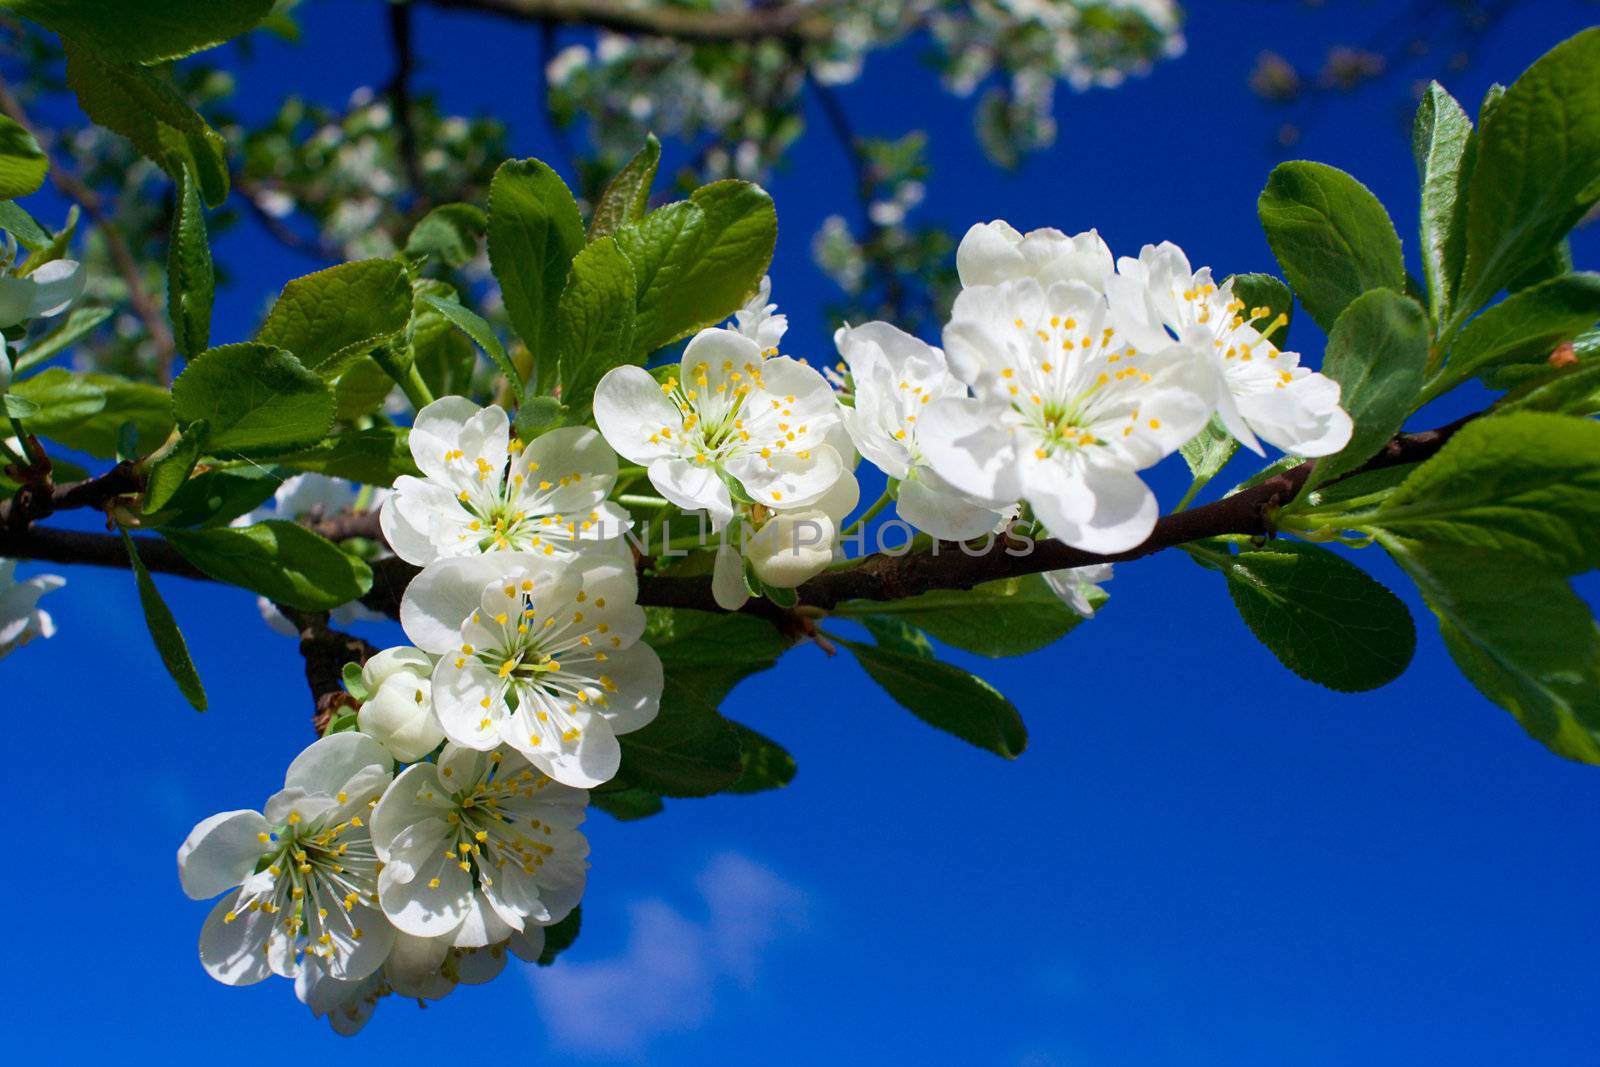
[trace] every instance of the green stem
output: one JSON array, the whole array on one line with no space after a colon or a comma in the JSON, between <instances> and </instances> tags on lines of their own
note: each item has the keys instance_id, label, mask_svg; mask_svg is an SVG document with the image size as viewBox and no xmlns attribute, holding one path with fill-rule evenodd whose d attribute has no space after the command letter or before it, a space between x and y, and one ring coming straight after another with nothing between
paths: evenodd
<instances>
[{"instance_id":1,"label":"green stem","mask_svg":"<svg viewBox=\"0 0 1600 1067\"><path fill-rule=\"evenodd\" d=\"M614 498L619 503L627 507L660 508L669 506L669 502L661 498L653 496L636 494L620 494Z\"/></svg>"},{"instance_id":2,"label":"green stem","mask_svg":"<svg viewBox=\"0 0 1600 1067\"><path fill-rule=\"evenodd\" d=\"M1174 512L1183 511L1190 505L1204 486L1209 483L1210 479L1195 478L1173 509Z\"/></svg>"},{"instance_id":3,"label":"green stem","mask_svg":"<svg viewBox=\"0 0 1600 1067\"><path fill-rule=\"evenodd\" d=\"M42 463L43 457L37 453L30 441L30 438L16 417L7 415L24 455L27 465L36 467Z\"/></svg>"},{"instance_id":4,"label":"green stem","mask_svg":"<svg viewBox=\"0 0 1600 1067\"><path fill-rule=\"evenodd\" d=\"M402 390L413 405L418 411L435 401L431 391L423 379L418 368L413 363L399 381Z\"/></svg>"},{"instance_id":5,"label":"green stem","mask_svg":"<svg viewBox=\"0 0 1600 1067\"><path fill-rule=\"evenodd\" d=\"M854 534L875 517L891 502L890 492L886 489L878 499L863 513L845 528L841 533L841 537L847 537Z\"/></svg>"}]
</instances>

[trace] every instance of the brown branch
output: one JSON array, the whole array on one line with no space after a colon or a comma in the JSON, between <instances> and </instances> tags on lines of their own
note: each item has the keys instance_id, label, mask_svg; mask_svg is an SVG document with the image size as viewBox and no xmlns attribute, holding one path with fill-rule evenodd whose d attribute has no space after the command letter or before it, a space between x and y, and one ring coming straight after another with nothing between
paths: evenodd
<instances>
[{"instance_id":1,"label":"brown branch","mask_svg":"<svg viewBox=\"0 0 1600 1067\"><path fill-rule=\"evenodd\" d=\"M299 630L299 648L305 662L305 674L313 699L313 729L321 735L341 708L355 708L358 702L343 688L343 667L351 662L363 665L380 650L361 638L330 628L326 613L305 612L280 604L277 609Z\"/></svg>"},{"instance_id":2,"label":"brown branch","mask_svg":"<svg viewBox=\"0 0 1600 1067\"><path fill-rule=\"evenodd\" d=\"M425 0L437 8L477 12L520 22L586 26L625 34L667 38L693 44L748 42L767 40L822 41L835 31L825 3L811 4L796 1L724 11L700 10L663 5L632 6L612 0Z\"/></svg>"},{"instance_id":3,"label":"brown branch","mask_svg":"<svg viewBox=\"0 0 1600 1067\"><path fill-rule=\"evenodd\" d=\"M415 66L412 27L412 6L408 3L389 3L387 21L395 66L387 91L392 103L397 128L401 163L413 193L413 210L418 216L426 212L429 198L424 187L424 178L414 121L411 82Z\"/></svg>"},{"instance_id":4,"label":"brown branch","mask_svg":"<svg viewBox=\"0 0 1600 1067\"><path fill-rule=\"evenodd\" d=\"M113 264L127 288L129 304L148 332L155 350L160 379L170 383L177 350L174 336L158 302L145 290L141 270L126 242L107 213L99 194L58 161L51 158L48 174L52 182L63 195L78 204L100 231ZM4 79L0 76L0 110L31 132L34 128L20 103Z\"/></svg>"},{"instance_id":5,"label":"brown branch","mask_svg":"<svg viewBox=\"0 0 1600 1067\"><path fill-rule=\"evenodd\" d=\"M310 238L299 233L268 209L263 199L272 191L235 171L231 180L232 187L244 201L252 217L275 239L286 247L323 263L337 263L344 258L340 249L318 237Z\"/></svg>"},{"instance_id":6,"label":"brown branch","mask_svg":"<svg viewBox=\"0 0 1600 1067\"><path fill-rule=\"evenodd\" d=\"M0 528L19 529L59 511L87 508L102 509L118 497L143 491L144 478L133 463L124 461L117 464L105 473L93 478L58 486L52 484L47 477L24 485L10 500L0 501Z\"/></svg>"}]
</instances>

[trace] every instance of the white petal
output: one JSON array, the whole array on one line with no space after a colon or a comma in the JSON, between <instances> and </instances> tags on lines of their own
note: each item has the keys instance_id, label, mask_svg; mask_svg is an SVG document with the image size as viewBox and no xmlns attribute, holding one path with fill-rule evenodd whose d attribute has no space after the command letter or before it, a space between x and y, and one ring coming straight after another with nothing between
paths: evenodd
<instances>
[{"instance_id":1,"label":"white petal","mask_svg":"<svg viewBox=\"0 0 1600 1067\"><path fill-rule=\"evenodd\" d=\"M34 288L30 317L49 317L63 312L83 294L88 276L80 263L70 260L55 260L41 266L28 277Z\"/></svg>"},{"instance_id":2,"label":"white petal","mask_svg":"<svg viewBox=\"0 0 1600 1067\"><path fill-rule=\"evenodd\" d=\"M419 865L413 878L404 882L396 881L387 865L380 874L378 889L383 912L399 931L418 937L434 937L453 933L466 917L473 891L472 874L461 870L457 860L444 857L442 850L436 850L430 860Z\"/></svg>"},{"instance_id":3,"label":"white petal","mask_svg":"<svg viewBox=\"0 0 1600 1067\"><path fill-rule=\"evenodd\" d=\"M606 373L596 386L593 403L593 412L597 426L611 448L632 462L647 465L660 458L677 454L674 442L682 437L682 415L663 393L661 387L651 375L641 368L629 365L614 368ZM671 430L671 438L659 437L659 431L664 427Z\"/></svg>"},{"instance_id":4,"label":"white petal","mask_svg":"<svg viewBox=\"0 0 1600 1067\"><path fill-rule=\"evenodd\" d=\"M497 552L489 555L439 560L427 566L408 586L402 599L400 621L408 636L417 647L437 655L455 651L459 644L462 625L479 606L483 590L487 585L522 569L545 566L542 562L520 554Z\"/></svg>"},{"instance_id":5,"label":"white petal","mask_svg":"<svg viewBox=\"0 0 1600 1067\"><path fill-rule=\"evenodd\" d=\"M706 510L714 529L719 530L733 517L732 495L712 466L695 464L683 459L662 457L649 462L648 472L651 483L667 500L686 510Z\"/></svg>"},{"instance_id":6,"label":"white petal","mask_svg":"<svg viewBox=\"0 0 1600 1067\"><path fill-rule=\"evenodd\" d=\"M973 225L964 236L958 247L956 260L958 273L963 286L993 285L1022 275L1026 265L1020 250L1022 235L1002 219Z\"/></svg>"},{"instance_id":7,"label":"white petal","mask_svg":"<svg viewBox=\"0 0 1600 1067\"><path fill-rule=\"evenodd\" d=\"M274 926L274 918L261 910L234 912L239 903L239 894L231 894L219 901L210 913L202 928L199 941L199 954L203 967L214 979L229 985L247 985L262 981L272 972L262 948ZM231 912L235 916L230 922L227 917Z\"/></svg>"},{"instance_id":8,"label":"white petal","mask_svg":"<svg viewBox=\"0 0 1600 1067\"><path fill-rule=\"evenodd\" d=\"M749 592L744 581L742 556L734 546L724 541L720 544L715 557L712 580L713 597L718 606L727 611L737 611L749 600Z\"/></svg>"},{"instance_id":9,"label":"white petal","mask_svg":"<svg viewBox=\"0 0 1600 1067\"><path fill-rule=\"evenodd\" d=\"M628 647L612 651L603 666L606 675L616 687L616 692L610 693L602 713L614 734L625 734L639 729L653 721L658 712L663 685L663 668L656 652L642 641Z\"/></svg>"},{"instance_id":10,"label":"white petal","mask_svg":"<svg viewBox=\"0 0 1600 1067\"><path fill-rule=\"evenodd\" d=\"M291 763L285 775L285 789L303 789L309 793L336 793L358 772L367 766L376 766L386 771L392 769L393 759L378 741L358 732L351 731L328 735L304 749Z\"/></svg>"},{"instance_id":11,"label":"white petal","mask_svg":"<svg viewBox=\"0 0 1600 1067\"><path fill-rule=\"evenodd\" d=\"M918 439L934 471L954 487L977 501L999 507L1015 501L1022 494L1012 436L1001 427L1001 411L970 398L948 398L929 405L920 422Z\"/></svg>"},{"instance_id":12,"label":"white petal","mask_svg":"<svg viewBox=\"0 0 1600 1067\"><path fill-rule=\"evenodd\" d=\"M194 900L207 899L241 884L252 872L265 847L258 836L270 830L265 818L256 811L240 810L213 815L196 825L178 851L177 858L181 883L185 893Z\"/></svg>"},{"instance_id":13,"label":"white petal","mask_svg":"<svg viewBox=\"0 0 1600 1067\"><path fill-rule=\"evenodd\" d=\"M1035 484L1028 485L1028 500L1050 533L1073 547L1100 554L1113 554L1137 547L1149 536L1159 515L1159 506L1153 494L1136 472L1098 462L1086 462L1077 473L1082 488L1093 501L1093 512L1085 519L1075 522L1073 516L1060 514L1054 494L1035 494Z\"/></svg>"},{"instance_id":14,"label":"white petal","mask_svg":"<svg viewBox=\"0 0 1600 1067\"><path fill-rule=\"evenodd\" d=\"M1001 519L1000 512L974 503L946 484L930 468L918 468L910 479L901 482L897 503L897 511L901 518L919 530L943 540L963 541L981 537L995 530Z\"/></svg>"},{"instance_id":15,"label":"white petal","mask_svg":"<svg viewBox=\"0 0 1600 1067\"><path fill-rule=\"evenodd\" d=\"M406 769L393 782L373 809L368 820L372 842L379 858L388 863L393 843L406 828L430 819L439 818L443 810L442 791L439 787L434 764L418 763ZM420 795L426 792L442 795L439 801L431 802Z\"/></svg>"}]
</instances>

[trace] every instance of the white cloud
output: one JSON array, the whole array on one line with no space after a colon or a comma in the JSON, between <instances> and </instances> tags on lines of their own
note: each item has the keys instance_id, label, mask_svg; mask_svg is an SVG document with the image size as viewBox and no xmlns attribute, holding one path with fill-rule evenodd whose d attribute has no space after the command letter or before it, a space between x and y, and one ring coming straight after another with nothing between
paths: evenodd
<instances>
[{"instance_id":1,"label":"white cloud","mask_svg":"<svg viewBox=\"0 0 1600 1067\"><path fill-rule=\"evenodd\" d=\"M784 935L803 928L807 903L805 894L767 868L735 852L715 856L695 878L707 915L698 923L658 898L639 901L630 907L631 930L626 949L617 957L581 963L564 958L549 968L528 969L546 1029L553 1040L594 1056L639 1055L656 1036L692 1030L711 1017L720 985L731 982L747 990L755 984L765 952Z\"/></svg>"}]
</instances>

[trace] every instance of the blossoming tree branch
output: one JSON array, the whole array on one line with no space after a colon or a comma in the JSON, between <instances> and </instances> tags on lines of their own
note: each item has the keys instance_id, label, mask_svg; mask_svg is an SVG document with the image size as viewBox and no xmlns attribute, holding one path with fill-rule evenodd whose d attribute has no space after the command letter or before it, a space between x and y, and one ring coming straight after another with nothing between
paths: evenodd
<instances>
[{"instance_id":1,"label":"blossoming tree branch","mask_svg":"<svg viewBox=\"0 0 1600 1067\"><path fill-rule=\"evenodd\" d=\"M201 820L177 851L182 891L213 904L199 931L200 964L221 983L287 978L309 1010L349 1034L390 994L428 1000L494 977L510 955L547 964L576 937L591 848L581 827L590 806L623 821L661 814L665 799L780 788L796 770L781 744L723 715L731 689L803 640L849 652L888 694L925 723L1008 759L1028 740L1019 709L979 677L938 658L942 644L997 658L1043 649L1097 613L1113 564L1172 549L1217 574L1217 611L1235 610L1287 669L1341 692L1379 688L1407 668L1416 640L1409 609L1360 565L1367 553L1386 552L1416 584L1462 673L1560 757L1600 764L1600 632L1568 579L1596 566L1600 489L1600 275L1574 271L1565 237L1600 195L1600 29L1563 42L1470 115L1440 85L1428 88L1415 119L1422 278L1409 277L1391 215L1355 177L1313 162L1284 163L1270 174L1258 202L1276 273L1212 270L1167 241L1118 259L1099 237L976 219L955 256L961 286L936 344L882 320L842 325L832 353L789 353L767 272L778 235L773 201L749 181L718 180L677 201L652 193L660 152L652 138L589 204L537 159L502 163L483 202L437 205L393 257L358 259L288 282L252 338L213 338L208 212L227 197L230 168L210 127L169 88L161 64L245 31L262 5L181 3L189 18L137 21L111 35L82 5L8 0L62 38L83 109L168 171L179 190L167 264L170 332L184 363L170 390L64 362L83 330L73 225L55 231L17 203L45 181L49 162L19 122L0 121L0 226L6 233L0 386L10 433L0 445L0 656L57 633L40 601L65 580L52 572L16 579L17 562L125 567L176 692L150 703L209 703L157 574L224 582L258 598L265 625L300 641L317 738L289 765L280 793ZM511 335L474 311L483 297L459 271L484 248ZM1426 428L1430 403L1472 382L1482 410ZM1180 500L1159 502L1144 472L1181 461L1192 478ZM350 630L373 618L398 618L408 644L378 650ZM1215 480L1242 449L1260 468L1236 486ZM445 353L493 368L479 391ZM858 474L880 470L888 489L863 503ZM1290 344L1309 347L1326 342L1316 370Z\"/></svg>"}]
</instances>

